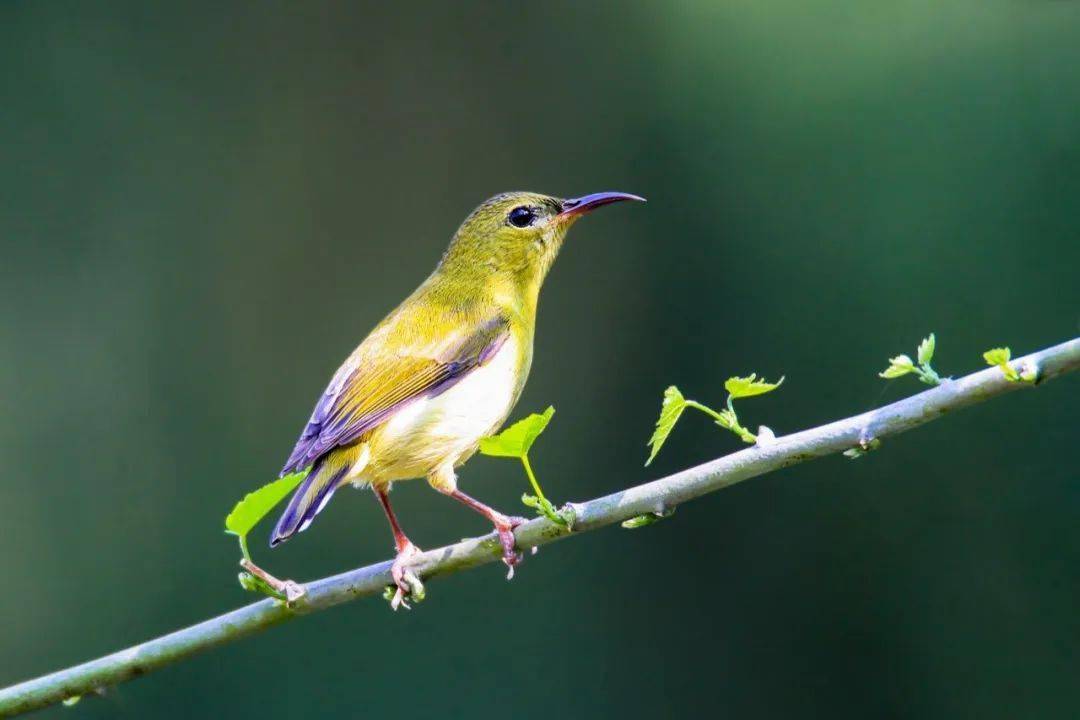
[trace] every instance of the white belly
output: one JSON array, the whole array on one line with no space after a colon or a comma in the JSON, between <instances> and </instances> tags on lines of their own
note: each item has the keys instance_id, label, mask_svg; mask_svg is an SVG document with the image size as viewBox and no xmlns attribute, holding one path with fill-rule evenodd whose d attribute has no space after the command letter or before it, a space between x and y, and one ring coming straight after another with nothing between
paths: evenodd
<instances>
[{"instance_id":1,"label":"white belly","mask_svg":"<svg viewBox=\"0 0 1080 720\"><path fill-rule=\"evenodd\" d=\"M518 352L517 343L510 338L487 364L470 372L449 389L434 397L417 399L400 410L374 433L370 441L372 448L370 471L381 479L394 480L421 476L448 462L457 463L462 455L472 452L480 439L492 433L508 416L516 399Z\"/></svg>"}]
</instances>

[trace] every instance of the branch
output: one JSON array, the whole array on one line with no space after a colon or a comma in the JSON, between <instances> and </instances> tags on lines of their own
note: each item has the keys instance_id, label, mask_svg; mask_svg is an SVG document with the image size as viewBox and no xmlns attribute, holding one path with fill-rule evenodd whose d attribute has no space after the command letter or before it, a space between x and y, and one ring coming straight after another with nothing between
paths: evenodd
<instances>
[{"instance_id":1,"label":"branch","mask_svg":"<svg viewBox=\"0 0 1080 720\"><path fill-rule=\"evenodd\" d=\"M572 532L540 517L517 527L516 536L519 548L531 548L649 513L666 514L679 504L756 476L816 458L867 445L868 441L900 433L954 411L1032 384L1008 381L1000 368L994 367L960 378L882 408L818 427L771 440L664 478L583 503L570 503L577 517ZM104 688L142 675L205 650L255 633L277 624L357 598L379 594L390 584L390 560L307 583L307 593L293 608L268 598L203 622L98 659L0 690L0 718L29 711L85 694L100 693ZM495 561L500 555L500 545L493 534L422 553L415 566L416 574L425 580ZM1037 384L1080 368L1080 337L1013 361L1016 368L1037 369Z\"/></svg>"}]
</instances>

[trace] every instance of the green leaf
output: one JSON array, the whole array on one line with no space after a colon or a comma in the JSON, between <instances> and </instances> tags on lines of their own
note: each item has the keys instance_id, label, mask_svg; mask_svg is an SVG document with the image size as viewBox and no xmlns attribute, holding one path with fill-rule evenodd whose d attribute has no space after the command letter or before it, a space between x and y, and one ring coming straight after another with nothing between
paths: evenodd
<instances>
[{"instance_id":1,"label":"green leaf","mask_svg":"<svg viewBox=\"0 0 1080 720\"><path fill-rule=\"evenodd\" d=\"M307 471L288 475L272 482L245 496L233 509L225 519L226 532L244 538L264 516L286 496L295 489L306 476Z\"/></svg>"},{"instance_id":2,"label":"green leaf","mask_svg":"<svg viewBox=\"0 0 1080 720\"><path fill-rule=\"evenodd\" d=\"M650 525L672 516L675 511L675 507L659 511L646 513L629 519L622 522L621 525L624 529L636 529Z\"/></svg>"},{"instance_id":3,"label":"green leaf","mask_svg":"<svg viewBox=\"0 0 1080 720\"><path fill-rule=\"evenodd\" d=\"M655 514L649 513L642 515L636 516L622 522L621 527L625 529L636 529L657 523L660 519Z\"/></svg>"},{"instance_id":4,"label":"green leaf","mask_svg":"<svg viewBox=\"0 0 1080 720\"><path fill-rule=\"evenodd\" d=\"M913 368L892 365L882 372L878 376L886 379L894 379L913 372Z\"/></svg>"},{"instance_id":5,"label":"green leaf","mask_svg":"<svg viewBox=\"0 0 1080 720\"><path fill-rule=\"evenodd\" d=\"M250 592L262 592L262 589L260 585L266 585L249 573L246 572L238 573L238 581L242 588Z\"/></svg>"},{"instance_id":6,"label":"green leaf","mask_svg":"<svg viewBox=\"0 0 1080 720\"><path fill-rule=\"evenodd\" d=\"M769 383L763 380L756 380L756 373L751 373L751 375L744 377L731 377L726 381L724 386L732 399L751 397L771 392L781 385L784 380L783 376L775 383Z\"/></svg>"},{"instance_id":7,"label":"green leaf","mask_svg":"<svg viewBox=\"0 0 1080 720\"><path fill-rule=\"evenodd\" d=\"M716 420L716 424L728 430L732 430L739 425L737 417L733 411L726 408L720 411L719 416Z\"/></svg>"},{"instance_id":8,"label":"green leaf","mask_svg":"<svg viewBox=\"0 0 1080 720\"><path fill-rule=\"evenodd\" d=\"M515 423L498 434L481 440L480 445L480 452L485 455L497 457L508 457L521 458L525 456L537 438L548 425L555 411L554 407L549 406L542 414L531 414L527 417Z\"/></svg>"},{"instance_id":9,"label":"green leaf","mask_svg":"<svg viewBox=\"0 0 1080 720\"><path fill-rule=\"evenodd\" d=\"M880 447L882 441L878 438L874 437L867 440L860 439L858 445L843 452L844 456L851 459L857 459Z\"/></svg>"},{"instance_id":10,"label":"green leaf","mask_svg":"<svg viewBox=\"0 0 1080 720\"><path fill-rule=\"evenodd\" d=\"M72 707L79 703L82 697L81 695L75 695L67 698L62 701L62 705L65 707Z\"/></svg>"},{"instance_id":11,"label":"green leaf","mask_svg":"<svg viewBox=\"0 0 1080 720\"><path fill-rule=\"evenodd\" d=\"M537 510L538 514L547 518L556 524L565 527L569 527L572 521L568 519L544 497L540 497L527 494L523 494L521 500L524 505Z\"/></svg>"},{"instance_id":12,"label":"green leaf","mask_svg":"<svg viewBox=\"0 0 1080 720\"><path fill-rule=\"evenodd\" d=\"M914 364L909 356L902 354L890 359L890 366L884 371L878 374L879 376L887 379L891 379L903 376L914 371Z\"/></svg>"},{"instance_id":13,"label":"green leaf","mask_svg":"<svg viewBox=\"0 0 1080 720\"><path fill-rule=\"evenodd\" d=\"M665 390L660 414L654 431L647 444L651 447L651 452L645 464L646 467L654 460L666 440L672 431L679 418L687 406L685 398L676 386L672 385Z\"/></svg>"},{"instance_id":14,"label":"green leaf","mask_svg":"<svg viewBox=\"0 0 1080 720\"><path fill-rule=\"evenodd\" d=\"M1001 348L994 348L983 353L983 356L988 365L1000 367L1006 378L1011 381L1018 381L1020 377L1016 370L1009 365L1011 357L1011 350L1006 346Z\"/></svg>"},{"instance_id":15,"label":"green leaf","mask_svg":"<svg viewBox=\"0 0 1080 720\"><path fill-rule=\"evenodd\" d=\"M931 361L935 352L936 341L934 333L930 333L930 335L922 341L918 347L917 356L919 364L924 365L928 365Z\"/></svg>"},{"instance_id":16,"label":"green leaf","mask_svg":"<svg viewBox=\"0 0 1080 720\"><path fill-rule=\"evenodd\" d=\"M270 585L260 578L254 576L247 572L242 572L238 574L238 580L241 587L247 591L258 593L280 600L286 600L285 595L271 587Z\"/></svg>"}]
</instances>

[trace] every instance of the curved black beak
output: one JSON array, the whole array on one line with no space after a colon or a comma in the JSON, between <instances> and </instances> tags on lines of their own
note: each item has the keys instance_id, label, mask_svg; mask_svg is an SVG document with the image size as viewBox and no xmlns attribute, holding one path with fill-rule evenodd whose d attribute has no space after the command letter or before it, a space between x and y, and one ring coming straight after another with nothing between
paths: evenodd
<instances>
[{"instance_id":1,"label":"curved black beak","mask_svg":"<svg viewBox=\"0 0 1080 720\"><path fill-rule=\"evenodd\" d=\"M562 208L556 217L560 219L567 219L577 217L605 205L622 201L631 201L646 202L645 198L636 195L620 192L599 192L576 198L567 199L562 202Z\"/></svg>"}]
</instances>

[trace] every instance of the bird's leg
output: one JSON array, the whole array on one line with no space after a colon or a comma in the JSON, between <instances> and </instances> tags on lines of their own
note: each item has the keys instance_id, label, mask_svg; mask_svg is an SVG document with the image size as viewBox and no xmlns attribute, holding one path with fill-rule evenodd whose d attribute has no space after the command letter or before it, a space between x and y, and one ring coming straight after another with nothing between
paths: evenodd
<instances>
[{"instance_id":1,"label":"bird's leg","mask_svg":"<svg viewBox=\"0 0 1080 720\"><path fill-rule=\"evenodd\" d=\"M513 579L515 565L521 561L522 555L516 551L514 529L525 522L525 518L513 516L507 516L486 505L457 489L453 489L448 495L487 518L493 524L503 548L503 561L508 567L507 579Z\"/></svg>"},{"instance_id":2,"label":"bird's leg","mask_svg":"<svg viewBox=\"0 0 1080 720\"><path fill-rule=\"evenodd\" d=\"M507 579L512 579L515 566L522 560L522 555L516 551L514 529L525 522L525 518L505 515L464 493L457 488L456 475L451 468L443 467L428 477L429 484L442 493L451 497L484 516L493 524L503 549L503 561L508 567Z\"/></svg>"},{"instance_id":3,"label":"bird's leg","mask_svg":"<svg viewBox=\"0 0 1080 720\"><path fill-rule=\"evenodd\" d=\"M400 605L409 610L408 598L418 601L423 599L424 588L419 579L408 567L409 561L421 551L407 537L402 530L389 502L388 487L375 485L373 489L376 496L387 517L393 533L397 553L391 568L392 577L396 586L396 590L391 601L391 607L396 611Z\"/></svg>"}]
</instances>

